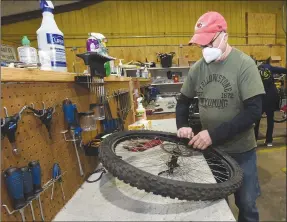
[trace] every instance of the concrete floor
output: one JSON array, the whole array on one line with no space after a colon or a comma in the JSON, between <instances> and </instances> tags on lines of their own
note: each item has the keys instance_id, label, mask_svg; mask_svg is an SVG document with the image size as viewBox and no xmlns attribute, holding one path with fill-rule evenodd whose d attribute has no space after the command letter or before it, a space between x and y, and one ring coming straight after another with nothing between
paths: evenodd
<instances>
[{"instance_id":1,"label":"concrete floor","mask_svg":"<svg viewBox=\"0 0 287 222\"><path fill-rule=\"evenodd\" d=\"M286 171L284 173L282 169L284 168L286 169L286 123L280 124L275 124L274 135L273 147L268 147L264 146L264 135L266 131L266 122L263 118L260 128L261 138L258 142L257 154L258 156L258 170L261 189L261 195L258 199L257 204L259 210L260 216L260 221L286 221ZM238 211L234 203L234 199L233 196L229 198L230 206L235 217L237 219Z\"/></svg>"}]
</instances>

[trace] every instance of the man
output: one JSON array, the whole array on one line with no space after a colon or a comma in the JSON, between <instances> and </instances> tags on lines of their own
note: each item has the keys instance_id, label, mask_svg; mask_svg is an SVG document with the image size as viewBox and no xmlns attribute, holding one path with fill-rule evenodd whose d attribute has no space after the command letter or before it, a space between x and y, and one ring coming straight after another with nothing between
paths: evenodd
<instances>
[{"instance_id":1,"label":"man","mask_svg":"<svg viewBox=\"0 0 287 222\"><path fill-rule=\"evenodd\" d=\"M269 57L264 63L259 66L261 78L263 82L264 87L266 94L263 98L262 109L262 113L266 112L267 118L267 129L266 134L265 145L269 147L272 147L273 138L274 120L274 111L278 110L280 108L279 105L279 100L280 100L279 96L278 91L274 82L274 77L272 77L276 74L287 74L287 69L282 67L276 67L271 65L270 63L271 57ZM256 123L255 128L255 134L256 140L258 139L258 135L260 122L260 118Z\"/></svg>"},{"instance_id":2,"label":"man","mask_svg":"<svg viewBox=\"0 0 287 222\"><path fill-rule=\"evenodd\" d=\"M259 221L259 214L256 205L256 200L260 193L259 183L257 175L256 156L255 148L256 144L255 136L253 131L254 123L260 119L262 106L262 96L265 92L258 70L253 60L248 56L242 52L232 47L228 44L227 24L223 16L216 12L208 12L200 17L195 26L195 33L190 43L202 47L203 58L194 64L191 68L181 90L181 94L178 99L176 110L176 120L178 131L178 137L186 137L191 139L189 143L194 148L203 150L211 146L225 151L231 155L238 163L244 171L244 177L242 186L235 194L235 200L236 204L239 209L239 221ZM196 135L188 125L188 109L191 99L198 96L199 104L199 112L203 130Z\"/></svg>"}]
</instances>

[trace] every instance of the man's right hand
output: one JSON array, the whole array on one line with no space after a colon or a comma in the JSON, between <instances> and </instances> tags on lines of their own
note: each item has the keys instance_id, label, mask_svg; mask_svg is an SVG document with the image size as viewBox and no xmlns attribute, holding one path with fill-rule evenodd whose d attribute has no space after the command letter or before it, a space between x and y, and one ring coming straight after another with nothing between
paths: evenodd
<instances>
[{"instance_id":1,"label":"man's right hand","mask_svg":"<svg viewBox=\"0 0 287 222\"><path fill-rule=\"evenodd\" d=\"M194 135L193 130L192 132L192 128L188 127L183 127L179 129L178 128L177 135L179 138L187 138L191 139Z\"/></svg>"}]
</instances>

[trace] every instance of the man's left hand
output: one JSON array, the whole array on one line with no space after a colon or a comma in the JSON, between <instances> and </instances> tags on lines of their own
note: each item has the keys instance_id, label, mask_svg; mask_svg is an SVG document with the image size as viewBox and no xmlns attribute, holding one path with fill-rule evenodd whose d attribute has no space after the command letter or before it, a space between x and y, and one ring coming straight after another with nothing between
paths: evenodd
<instances>
[{"instance_id":1,"label":"man's left hand","mask_svg":"<svg viewBox=\"0 0 287 222\"><path fill-rule=\"evenodd\" d=\"M193 137L189 143L189 145L192 145L193 147L194 148L202 150L206 149L206 148L212 144L212 140L211 139L208 131L207 130L203 130Z\"/></svg>"}]
</instances>

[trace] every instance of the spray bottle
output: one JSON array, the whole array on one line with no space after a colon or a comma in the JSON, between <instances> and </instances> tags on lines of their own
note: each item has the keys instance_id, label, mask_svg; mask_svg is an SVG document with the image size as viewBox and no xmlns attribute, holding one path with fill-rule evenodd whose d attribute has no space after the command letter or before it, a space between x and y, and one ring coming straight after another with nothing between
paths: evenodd
<instances>
[{"instance_id":1,"label":"spray bottle","mask_svg":"<svg viewBox=\"0 0 287 222\"><path fill-rule=\"evenodd\" d=\"M142 121L146 120L146 111L142 104L143 97L142 99L142 97L138 97L140 98L137 98L138 105L136 111L136 117L137 121Z\"/></svg>"},{"instance_id":2,"label":"spray bottle","mask_svg":"<svg viewBox=\"0 0 287 222\"><path fill-rule=\"evenodd\" d=\"M35 48L31 47L30 46L30 40L26 37L28 36L23 36L23 38L21 42L22 44L22 46L17 48L18 53L20 62L27 64L37 63L38 62L37 55L37 50Z\"/></svg>"},{"instance_id":3,"label":"spray bottle","mask_svg":"<svg viewBox=\"0 0 287 222\"><path fill-rule=\"evenodd\" d=\"M37 36L39 52L39 58L41 65L41 70L67 71L66 58L65 50L63 33L59 29L54 19L53 11L54 7L51 1L47 0L40 0L40 6L43 12L42 14L43 16L42 22L40 27L37 31Z\"/></svg>"},{"instance_id":4,"label":"spray bottle","mask_svg":"<svg viewBox=\"0 0 287 222\"><path fill-rule=\"evenodd\" d=\"M146 65L145 65L144 69L142 73L142 77L144 78L148 78L148 69Z\"/></svg>"},{"instance_id":5,"label":"spray bottle","mask_svg":"<svg viewBox=\"0 0 287 222\"><path fill-rule=\"evenodd\" d=\"M117 72L118 76L121 76L123 71L122 68L123 65L122 62L123 59L119 59L118 70Z\"/></svg>"},{"instance_id":6,"label":"spray bottle","mask_svg":"<svg viewBox=\"0 0 287 222\"><path fill-rule=\"evenodd\" d=\"M88 33L89 37L87 40L86 45L88 53L89 52L99 52L99 40L95 37L95 33Z\"/></svg>"}]
</instances>

